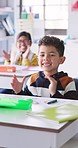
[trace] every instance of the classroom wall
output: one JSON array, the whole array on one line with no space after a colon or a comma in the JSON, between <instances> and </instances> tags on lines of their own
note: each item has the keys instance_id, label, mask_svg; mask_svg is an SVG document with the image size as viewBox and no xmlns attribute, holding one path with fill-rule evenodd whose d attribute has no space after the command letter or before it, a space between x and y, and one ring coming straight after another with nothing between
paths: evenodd
<instances>
[{"instance_id":1,"label":"classroom wall","mask_svg":"<svg viewBox=\"0 0 78 148\"><path fill-rule=\"evenodd\" d=\"M59 70L63 70L63 71L68 73L70 77L71 75L74 79L74 77L78 78L78 39L74 39L76 40L68 40L65 46L65 54L66 58L65 62L61 65L60 64Z\"/></svg>"},{"instance_id":2,"label":"classroom wall","mask_svg":"<svg viewBox=\"0 0 78 148\"><path fill-rule=\"evenodd\" d=\"M70 37L71 39L75 39L78 38L78 9L76 10L77 9L72 9L72 5L78 0L68 0L68 6L69 4L68 10L69 14L68 12L68 29L67 34L71 36Z\"/></svg>"}]
</instances>

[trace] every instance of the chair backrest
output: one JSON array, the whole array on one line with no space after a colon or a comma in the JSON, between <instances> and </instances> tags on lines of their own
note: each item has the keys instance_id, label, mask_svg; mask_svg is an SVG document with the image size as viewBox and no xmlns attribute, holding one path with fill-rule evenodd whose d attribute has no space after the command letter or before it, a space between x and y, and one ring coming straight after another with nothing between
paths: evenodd
<instances>
[{"instance_id":1,"label":"chair backrest","mask_svg":"<svg viewBox=\"0 0 78 148\"><path fill-rule=\"evenodd\" d=\"M78 78L74 78L74 79L76 86L77 91L78 89Z\"/></svg>"}]
</instances>

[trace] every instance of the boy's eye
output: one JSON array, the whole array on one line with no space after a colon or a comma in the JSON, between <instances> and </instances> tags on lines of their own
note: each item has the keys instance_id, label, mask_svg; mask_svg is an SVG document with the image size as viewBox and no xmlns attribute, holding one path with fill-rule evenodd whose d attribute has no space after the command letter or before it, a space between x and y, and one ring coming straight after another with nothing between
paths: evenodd
<instances>
[{"instance_id":1,"label":"boy's eye","mask_svg":"<svg viewBox=\"0 0 78 148\"><path fill-rule=\"evenodd\" d=\"M18 40L17 42L21 44L22 43L28 43L29 40L25 39L23 40Z\"/></svg>"},{"instance_id":2,"label":"boy's eye","mask_svg":"<svg viewBox=\"0 0 78 148\"><path fill-rule=\"evenodd\" d=\"M45 56L43 55L45 54L40 54L41 57Z\"/></svg>"},{"instance_id":3,"label":"boy's eye","mask_svg":"<svg viewBox=\"0 0 78 148\"><path fill-rule=\"evenodd\" d=\"M56 55L52 53L48 54L51 56L55 56Z\"/></svg>"},{"instance_id":4,"label":"boy's eye","mask_svg":"<svg viewBox=\"0 0 78 148\"><path fill-rule=\"evenodd\" d=\"M56 55L53 53L49 53L47 56L51 57ZM38 54L42 57L44 57L46 55L43 53Z\"/></svg>"}]
</instances>

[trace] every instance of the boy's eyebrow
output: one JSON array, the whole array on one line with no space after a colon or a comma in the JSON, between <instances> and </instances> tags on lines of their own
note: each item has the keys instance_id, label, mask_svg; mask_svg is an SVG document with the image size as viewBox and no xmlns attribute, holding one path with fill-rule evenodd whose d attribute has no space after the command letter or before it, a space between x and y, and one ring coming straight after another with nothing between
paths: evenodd
<instances>
[{"instance_id":1,"label":"boy's eyebrow","mask_svg":"<svg viewBox=\"0 0 78 148\"><path fill-rule=\"evenodd\" d=\"M50 53L55 53L55 51L49 51L51 52L47 52ZM44 51L40 51L40 53L46 53Z\"/></svg>"},{"instance_id":2,"label":"boy's eyebrow","mask_svg":"<svg viewBox=\"0 0 78 148\"><path fill-rule=\"evenodd\" d=\"M51 51L48 53L55 53L55 51Z\"/></svg>"}]
</instances>

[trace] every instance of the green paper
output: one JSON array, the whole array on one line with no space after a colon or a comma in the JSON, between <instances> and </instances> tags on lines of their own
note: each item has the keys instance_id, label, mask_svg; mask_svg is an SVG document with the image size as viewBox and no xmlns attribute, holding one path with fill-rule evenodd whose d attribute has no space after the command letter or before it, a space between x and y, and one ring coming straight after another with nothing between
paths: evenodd
<instances>
[{"instance_id":1,"label":"green paper","mask_svg":"<svg viewBox=\"0 0 78 148\"><path fill-rule=\"evenodd\" d=\"M27 110L31 109L33 101L32 99L23 100L23 99L18 100L14 98L15 99L11 98L0 98L0 107L5 108L10 108L14 109L12 108L17 109Z\"/></svg>"},{"instance_id":2,"label":"green paper","mask_svg":"<svg viewBox=\"0 0 78 148\"><path fill-rule=\"evenodd\" d=\"M59 122L64 122L73 120L78 119L78 106L76 105L71 104L67 104L65 105L59 106L47 109L46 109L40 114L44 115L44 117L51 120L55 120Z\"/></svg>"},{"instance_id":3,"label":"green paper","mask_svg":"<svg viewBox=\"0 0 78 148\"><path fill-rule=\"evenodd\" d=\"M31 109L33 100L32 99L28 99L26 100L18 100L18 102L15 107L15 108L19 109L23 109L27 110Z\"/></svg>"}]
</instances>

